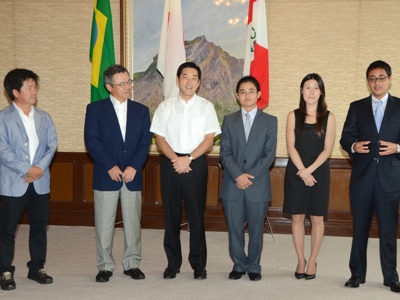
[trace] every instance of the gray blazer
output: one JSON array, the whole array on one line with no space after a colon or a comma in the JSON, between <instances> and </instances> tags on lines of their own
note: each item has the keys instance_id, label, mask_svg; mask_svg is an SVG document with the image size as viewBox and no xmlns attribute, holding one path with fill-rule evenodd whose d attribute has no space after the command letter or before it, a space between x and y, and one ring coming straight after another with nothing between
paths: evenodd
<instances>
[{"instance_id":1,"label":"gray blazer","mask_svg":"<svg viewBox=\"0 0 400 300\"><path fill-rule=\"evenodd\" d=\"M268 114L258 110L252 125L247 144L246 142L241 110L224 117L222 128L220 148L220 157L224 170L224 176L222 186L220 193L220 198L230 201L234 201L245 196L249 201L254 203L267 202L271 200L270 177L269 169L275 159L277 138L277 118ZM241 190L236 187L236 180L242 173L247 173L254 176L253 183L250 187L245 190Z\"/></svg>"},{"instance_id":2,"label":"gray blazer","mask_svg":"<svg viewBox=\"0 0 400 300\"><path fill-rule=\"evenodd\" d=\"M29 140L22 120L16 108L12 104L0 112L0 195L15 197L21 197L26 191L29 185L24 182L24 177L31 167L29 156ZM39 144L32 164L44 169L44 176L33 182L35 189L38 194L46 194L50 192L50 179L49 166L57 147L57 138L54 124L49 114L35 107L34 106L35 114L34 112L35 125L39 141Z\"/></svg>"}]
</instances>

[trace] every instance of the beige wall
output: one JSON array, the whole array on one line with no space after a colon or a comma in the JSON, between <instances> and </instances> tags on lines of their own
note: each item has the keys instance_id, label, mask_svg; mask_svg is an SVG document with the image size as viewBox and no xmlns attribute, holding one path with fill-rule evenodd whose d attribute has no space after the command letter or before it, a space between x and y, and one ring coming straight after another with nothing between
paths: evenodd
<instances>
[{"instance_id":1,"label":"beige wall","mask_svg":"<svg viewBox=\"0 0 400 300\"><path fill-rule=\"evenodd\" d=\"M344 158L338 142L349 103L369 94L365 80L365 71L369 63L378 59L386 60L392 67L394 73L391 92L400 97L400 23L398 19L400 15L400 0L267 0L267 5L270 63L271 104L267 111L279 118L279 130L277 156L287 156L285 144L285 124L287 113L298 106L300 80L308 73L318 72L325 81L329 109L337 115L337 138L332 157ZM2 17L0 21L0 81L11 68L24 67L35 70L41 78L41 87L38 106L49 112L55 121L59 138L59 151L68 152L85 152L83 141L83 127L85 108L90 98L90 79L91 65L88 59L93 4L93 0L0 0ZM119 61L119 0L111 0L117 61ZM0 108L8 105L6 98L2 97Z\"/></svg>"},{"instance_id":2,"label":"beige wall","mask_svg":"<svg viewBox=\"0 0 400 300\"><path fill-rule=\"evenodd\" d=\"M0 20L0 73L1 87L5 75L9 70L17 67L32 69L40 76L40 85L38 101L38 106L50 113L55 123L59 141L58 150L64 152L84 152L83 130L86 105L90 102L90 87L91 65L89 58L89 53L93 8L94 0L0 0L0 11L2 16ZM120 9L119 0L111 0L112 6L116 61L120 62ZM0 109L8 105L7 98L1 93Z\"/></svg>"}]
</instances>

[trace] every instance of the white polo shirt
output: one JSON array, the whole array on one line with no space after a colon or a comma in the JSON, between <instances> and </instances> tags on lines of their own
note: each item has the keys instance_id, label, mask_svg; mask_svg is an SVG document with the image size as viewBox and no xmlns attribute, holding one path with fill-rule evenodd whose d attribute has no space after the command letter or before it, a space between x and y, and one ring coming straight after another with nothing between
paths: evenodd
<instances>
[{"instance_id":1,"label":"white polo shirt","mask_svg":"<svg viewBox=\"0 0 400 300\"><path fill-rule=\"evenodd\" d=\"M190 153L198 147L204 139L206 134L214 133L215 136L221 133L217 115L215 111L214 106L211 102L195 94L187 103L178 96L173 98L168 99L160 103L153 117L150 131L165 138L172 150L177 153Z\"/></svg>"}]
</instances>

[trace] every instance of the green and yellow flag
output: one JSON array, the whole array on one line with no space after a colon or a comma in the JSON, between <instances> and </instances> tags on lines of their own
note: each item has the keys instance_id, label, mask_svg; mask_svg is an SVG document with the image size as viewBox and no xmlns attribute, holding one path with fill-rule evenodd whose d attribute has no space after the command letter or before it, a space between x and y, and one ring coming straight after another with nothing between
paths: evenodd
<instances>
[{"instance_id":1,"label":"green and yellow flag","mask_svg":"<svg viewBox=\"0 0 400 300\"><path fill-rule=\"evenodd\" d=\"M103 76L104 71L111 65L115 64L114 41L113 36L112 17L110 4L110 0L94 0L94 9L92 25L92 31L90 49L90 54L89 56L92 63L91 86L91 102L93 102L106 98L109 94L104 85Z\"/></svg>"}]
</instances>

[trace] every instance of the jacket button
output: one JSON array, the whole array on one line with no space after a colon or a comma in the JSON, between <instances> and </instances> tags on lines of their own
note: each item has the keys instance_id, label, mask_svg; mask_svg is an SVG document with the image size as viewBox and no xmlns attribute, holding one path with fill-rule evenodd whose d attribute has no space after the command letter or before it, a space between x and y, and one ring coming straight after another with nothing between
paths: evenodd
<instances>
[{"instance_id":1,"label":"jacket button","mask_svg":"<svg viewBox=\"0 0 400 300\"><path fill-rule=\"evenodd\" d=\"M243 163L246 163L246 160L244 160Z\"/></svg>"}]
</instances>

